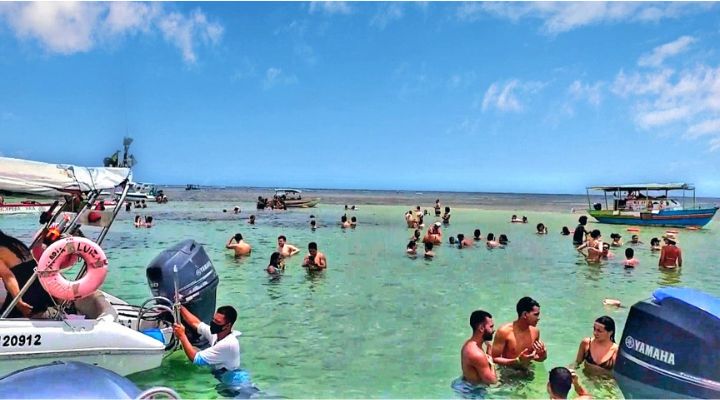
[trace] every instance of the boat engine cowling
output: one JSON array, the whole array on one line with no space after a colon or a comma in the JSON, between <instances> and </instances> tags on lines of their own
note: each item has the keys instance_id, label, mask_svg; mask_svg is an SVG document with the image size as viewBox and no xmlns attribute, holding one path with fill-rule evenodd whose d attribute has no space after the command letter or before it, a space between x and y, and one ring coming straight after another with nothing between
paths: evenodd
<instances>
[{"instance_id":1,"label":"boat engine cowling","mask_svg":"<svg viewBox=\"0 0 720 400\"><path fill-rule=\"evenodd\" d=\"M216 290L219 282L219 278L209 257L202 245L190 239L181 242L163 251L153 259L146 269L146 276L153 296L159 296L174 300L177 280L177 289L183 304L187 309L205 323L210 324L216 309ZM187 333L190 340L195 344L199 339L192 329L188 329ZM173 267L177 267L177 277L176 279Z\"/></svg>"},{"instance_id":2,"label":"boat engine cowling","mask_svg":"<svg viewBox=\"0 0 720 400\"><path fill-rule=\"evenodd\" d=\"M717 353L720 346L720 299L692 289L667 287L656 290L651 299L639 302L631 307L619 346L620 348L614 370L618 384L626 398L720 398L720 358Z\"/></svg>"}]
</instances>

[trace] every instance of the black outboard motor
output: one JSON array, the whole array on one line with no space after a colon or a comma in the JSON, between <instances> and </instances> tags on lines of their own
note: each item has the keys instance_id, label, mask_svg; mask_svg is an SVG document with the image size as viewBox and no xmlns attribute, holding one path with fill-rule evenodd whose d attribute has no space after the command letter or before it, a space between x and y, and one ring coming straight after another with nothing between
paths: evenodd
<instances>
[{"instance_id":1,"label":"black outboard motor","mask_svg":"<svg viewBox=\"0 0 720 400\"><path fill-rule=\"evenodd\" d=\"M624 329L614 370L618 384L626 398L720 398L720 310L720 299L692 289L671 287L656 290L651 299L639 302L632 306Z\"/></svg>"},{"instance_id":2,"label":"black outboard motor","mask_svg":"<svg viewBox=\"0 0 720 400\"><path fill-rule=\"evenodd\" d=\"M190 239L182 242L162 252L152 260L146 269L146 274L152 295L165 297L173 301L175 296L175 278L177 281L177 288L186 308L205 323L210 324L216 309L216 290L219 282L219 278L208 255L200 244ZM187 330L188 337L193 344L198 344L199 336L191 329ZM177 279L173 269L177 265Z\"/></svg>"}]
</instances>

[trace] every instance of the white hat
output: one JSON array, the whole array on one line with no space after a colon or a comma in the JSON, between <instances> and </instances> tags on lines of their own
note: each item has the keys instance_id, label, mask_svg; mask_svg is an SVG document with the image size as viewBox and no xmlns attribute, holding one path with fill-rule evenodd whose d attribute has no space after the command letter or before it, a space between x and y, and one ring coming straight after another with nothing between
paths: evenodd
<instances>
[{"instance_id":1,"label":"white hat","mask_svg":"<svg viewBox=\"0 0 720 400\"><path fill-rule=\"evenodd\" d=\"M442 225L441 222L437 221L439 222L435 222L434 225L440 227Z\"/></svg>"}]
</instances>

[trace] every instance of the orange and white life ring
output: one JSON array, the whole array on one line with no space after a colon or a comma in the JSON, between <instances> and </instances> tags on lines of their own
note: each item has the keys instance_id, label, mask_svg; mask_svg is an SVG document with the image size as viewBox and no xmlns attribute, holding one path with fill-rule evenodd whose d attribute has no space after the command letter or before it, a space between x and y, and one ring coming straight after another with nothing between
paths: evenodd
<instances>
[{"instance_id":1,"label":"orange and white life ring","mask_svg":"<svg viewBox=\"0 0 720 400\"><path fill-rule=\"evenodd\" d=\"M38 263L37 270L40 282L47 292L54 297L64 300L75 300L88 296L97 290L102 284L107 274L108 261L102 249L95 243L89 239L78 237L68 237L51 244L43 253ZM80 256L87 264L87 273L77 281L69 281L60 273L65 263L74 256Z\"/></svg>"}]
</instances>

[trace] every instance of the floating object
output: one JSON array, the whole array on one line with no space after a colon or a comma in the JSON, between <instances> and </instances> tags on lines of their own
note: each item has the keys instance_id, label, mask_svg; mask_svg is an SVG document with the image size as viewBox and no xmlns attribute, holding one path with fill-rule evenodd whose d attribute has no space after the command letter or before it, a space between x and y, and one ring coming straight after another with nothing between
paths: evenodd
<instances>
[{"instance_id":1,"label":"floating object","mask_svg":"<svg viewBox=\"0 0 720 400\"><path fill-rule=\"evenodd\" d=\"M666 233L673 234L678 234L678 231L676 230L666 230Z\"/></svg>"},{"instance_id":2,"label":"floating object","mask_svg":"<svg viewBox=\"0 0 720 400\"><path fill-rule=\"evenodd\" d=\"M27 399L52 399L56 398L73 399L145 399L163 393L165 398L178 399L178 394L171 389L161 387L150 389L144 392L128 379L104 368L80 362L69 362L57 361L52 363L25 368L0 378L0 398Z\"/></svg>"},{"instance_id":3,"label":"floating object","mask_svg":"<svg viewBox=\"0 0 720 400\"><path fill-rule=\"evenodd\" d=\"M102 249L94 242L89 239L80 237L70 237L56 241L43 252L38 264L38 274L40 282L47 292L54 297L70 301L83 298L95 292L103 283L107 274L108 261ZM73 256L82 258L88 266L86 274L76 281L68 281L60 272L64 264L73 259Z\"/></svg>"},{"instance_id":4,"label":"floating object","mask_svg":"<svg viewBox=\"0 0 720 400\"><path fill-rule=\"evenodd\" d=\"M626 231L631 232L640 232L640 229L636 227L631 227L626 229L628 230Z\"/></svg>"},{"instance_id":5,"label":"floating object","mask_svg":"<svg viewBox=\"0 0 720 400\"><path fill-rule=\"evenodd\" d=\"M619 300L606 298L606 299L603 300L603 304L609 306L621 307L621 301Z\"/></svg>"},{"instance_id":6,"label":"floating object","mask_svg":"<svg viewBox=\"0 0 720 400\"><path fill-rule=\"evenodd\" d=\"M620 342L614 374L620 388L626 398L720 398L720 359L717 353L717 345L720 341L720 298L689 288L666 287L654 291L650 299L636 303L631 307Z\"/></svg>"},{"instance_id":7,"label":"floating object","mask_svg":"<svg viewBox=\"0 0 720 400\"><path fill-rule=\"evenodd\" d=\"M685 229L690 230L700 230L701 228L702 227L694 226L689 226Z\"/></svg>"}]
</instances>

